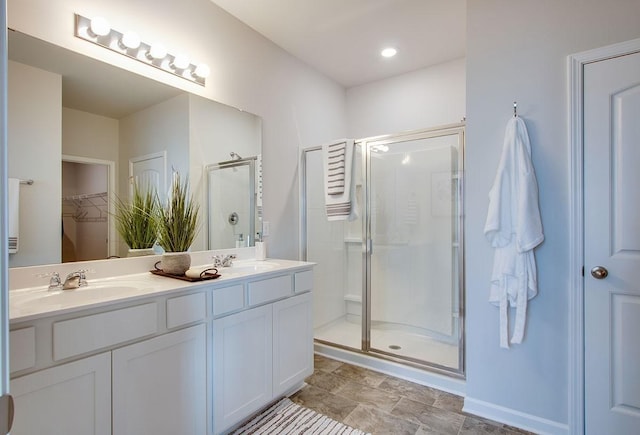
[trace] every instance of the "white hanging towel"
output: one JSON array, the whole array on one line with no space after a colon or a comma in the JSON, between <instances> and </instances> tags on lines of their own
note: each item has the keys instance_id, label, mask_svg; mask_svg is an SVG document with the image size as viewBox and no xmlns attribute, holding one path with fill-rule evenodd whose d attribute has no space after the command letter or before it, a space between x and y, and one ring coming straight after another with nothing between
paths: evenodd
<instances>
[{"instance_id":1,"label":"white hanging towel","mask_svg":"<svg viewBox=\"0 0 640 435\"><path fill-rule=\"evenodd\" d=\"M530 144L525 122L517 116L510 119L507 125L502 154L495 180L489 194L489 207L484 232L491 245L495 250L489 301L499 306L500 320L500 347L509 348L508 331L508 305L516 308L516 318L511 343L522 343L526 320L527 300L537 296L537 286L536 265L533 249L544 240L539 209L537 181L531 159Z\"/></svg>"},{"instance_id":2,"label":"white hanging towel","mask_svg":"<svg viewBox=\"0 0 640 435\"><path fill-rule=\"evenodd\" d=\"M14 254L18 252L19 246L19 204L20 180L15 178L8 178L8 242L9 249L8 250L9 254Z\"/></svg>"},{"instance_id":3,"label":"white hanging towel","mask_svg":"<svg viewBox=\"0 0 640 435\"><path fill-rule=\"evenodd\" d=\"M323 174L325 198L325 210L329 221L340 220L352 220L357 218L357 207L355 203L354 160L354 141L351 139L342 139L322 146L323 162Z\"/></svg>"}]
</instances>

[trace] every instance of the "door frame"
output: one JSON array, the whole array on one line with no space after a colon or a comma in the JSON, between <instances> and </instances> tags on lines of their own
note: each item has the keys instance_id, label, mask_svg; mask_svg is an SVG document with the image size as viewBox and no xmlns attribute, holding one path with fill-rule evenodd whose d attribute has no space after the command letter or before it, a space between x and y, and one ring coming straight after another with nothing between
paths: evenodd
<instances>
[{"instance_id":1,"label":"door frame","mask_svg":"<svg viewBox=\"0 0 640 435\"><path fill-rule=\"evenodd\" d=\"M110 160L106 160L87 157L62 154L61 158L61 162L68 162L86 164L94 164L106 166L108 174L107 187L107 199L108 203L107 207L108 213L108 236L107 253L108 257L117 255L117 250L118 242L116 234L115 221L113 217L115 214L115 206L113 198L117 191L116 188L116 163Z\"/></svg>"},{"instance_id":2,"label":"door frame","mask_svg":"<svg viewBox=\"0 0 640 435\"><path fill-rule=\"evenodd\" d=\"M640 52L640 38L574 54L568 57L569 140L570 144L570 244L569 255L570 290L569 299L569 390L568 406L569 414L569 434L583 434L585 429L584 412L585 397L584 364L585 359L584 350L584 241L583 237L584 227L584 187L583 180L584 140L583 97L584 67L588 64L626 55Z\"/></svg>"}]
</instances>

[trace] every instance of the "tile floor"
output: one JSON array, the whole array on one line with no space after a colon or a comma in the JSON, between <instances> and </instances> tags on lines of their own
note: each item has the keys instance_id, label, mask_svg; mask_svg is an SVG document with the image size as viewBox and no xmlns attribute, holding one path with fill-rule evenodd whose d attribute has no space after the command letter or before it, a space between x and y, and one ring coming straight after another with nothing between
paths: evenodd
<instances>
[{"instance_id":1,"label":"tile floor","mask_svg":"<svg viewBox=\"0 0 640 435\"><path fill-rule=\"evenodd\" d=\"M306 380L308 385L293 395L291 400L350 426L378 435L400 435L404 434L419 435L435 434L442 435L476 435L485 434L520 435L530 433L512 427L463 413L462 409L463 401L461 397L338 361L315 355L315 373Z\"/></svg>"}]
</instances>

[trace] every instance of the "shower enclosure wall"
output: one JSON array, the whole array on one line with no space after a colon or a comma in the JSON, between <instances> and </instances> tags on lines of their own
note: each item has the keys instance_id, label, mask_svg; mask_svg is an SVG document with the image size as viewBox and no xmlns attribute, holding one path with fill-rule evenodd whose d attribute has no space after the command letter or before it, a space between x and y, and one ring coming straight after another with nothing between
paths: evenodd
<instances>
[{"instance_id":1,"label":"shower enclosure wall","mask_svg":"<svg viewBox=\"0 0 640 435\"><path fill-rule=\"evenodd\" d=\"M314 329L317 342L431 369L456 376L464 376L462 282L462 185L464 125L452 126L356 141L355 154L356 167L354 179L359 218L353 221L328 221L325 213L322 158L321 147L305 149L302 155L302 257L316 263L314 302Z\"/></svg>"}]
</instances>

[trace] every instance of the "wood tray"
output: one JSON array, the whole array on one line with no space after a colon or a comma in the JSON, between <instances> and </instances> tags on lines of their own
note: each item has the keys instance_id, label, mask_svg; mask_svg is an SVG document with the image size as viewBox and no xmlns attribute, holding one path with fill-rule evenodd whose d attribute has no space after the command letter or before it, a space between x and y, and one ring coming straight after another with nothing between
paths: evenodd
<instances>
[{"instance_id":1,"label":"wood tray","mask_svg":"<svg viewBox=\"0 0 640 435\"><path fill-rule=\"evenodd\" d=\"M185 275L175 275L167 273L161 270L151 270L150 273L161 276L168 277L185 281L193 282L197 282L202 281L215 279L221 276L220 274L215 274L205 273L202 277L194 278L189 277Z\"/></svg>"}]
</instances>

